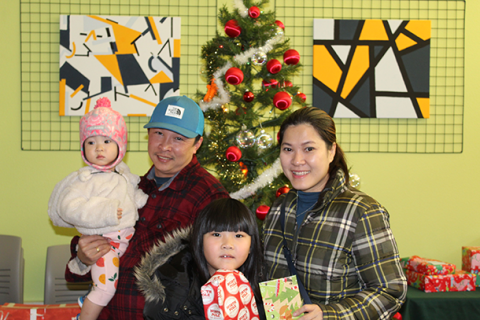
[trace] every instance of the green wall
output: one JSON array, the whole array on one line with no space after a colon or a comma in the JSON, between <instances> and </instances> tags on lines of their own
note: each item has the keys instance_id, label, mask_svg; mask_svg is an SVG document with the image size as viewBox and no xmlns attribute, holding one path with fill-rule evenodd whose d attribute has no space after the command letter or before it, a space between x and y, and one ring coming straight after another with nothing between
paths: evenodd
<instances>
[{"instance_id":1,"label":"green wall","mask_svg":"<svg viewBox=\"0 0 480 320\"><path fill-rule=\"evenodd\" d=\"M480 215L476 206L477 188L480 181L477 159L480 155L478 143L480 116L477 94L480 81L480 61L476 61L480 45L475 34L478 30L476 13L480 12L480 1L468 0L466 12L466 32L464 148L462 154L399 154L347 153L349 164L361 178L361 189L374 197L387 207L391 215L391 224L402 256L416 255L448 261L461 267L461 247L465 245L480 245ZM49 245L69 243L74 231L52 227L47 214L48 198L55 184L69 173L83 165L78 152L38 152L21 150L20 88L20 4L19 0L0 1L0 42L2 46L0 65L0 91L2 115L0 119L0 219L0 233L22 236L25 255L25 302L42 301L46 250ZM143 174L150 165L147 153L130 153L124 159L134 173Z\"/></svg>"}]
</instances>

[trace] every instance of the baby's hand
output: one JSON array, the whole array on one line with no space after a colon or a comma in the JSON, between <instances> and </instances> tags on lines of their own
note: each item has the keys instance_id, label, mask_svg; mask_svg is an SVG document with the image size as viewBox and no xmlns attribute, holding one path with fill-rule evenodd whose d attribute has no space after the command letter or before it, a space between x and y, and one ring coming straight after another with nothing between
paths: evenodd
<instances>
[{"instance_id":1,"label":"baby's hand","mask_svg":"<svg viewBox=\"0 0 480 320\"><path fill-rule=\"evenodd\" d=\"M122 213L124 211L120 208L118 208L117 211L117 217L119 221L122 217Z\"/></svg>"}]
</instances>

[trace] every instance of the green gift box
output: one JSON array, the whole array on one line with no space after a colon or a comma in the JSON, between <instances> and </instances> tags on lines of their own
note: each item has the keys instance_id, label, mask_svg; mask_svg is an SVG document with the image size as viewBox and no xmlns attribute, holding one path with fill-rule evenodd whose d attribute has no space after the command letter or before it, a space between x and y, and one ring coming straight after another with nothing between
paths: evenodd
<instances>
[{"instance_id":1,"label":"green gift box","mask_svg":"<svg viewBox=\"0 0 480 320\"><path fill-rule=\"evenodd\" d=\"M270 320L293 319L299 319L303 314L297 317L292 317L293 312L303 306L303 301L300 295L296 276L288 277L262 282L259 285L265 309L266 318Z\"/></svg>"}]
</instances>

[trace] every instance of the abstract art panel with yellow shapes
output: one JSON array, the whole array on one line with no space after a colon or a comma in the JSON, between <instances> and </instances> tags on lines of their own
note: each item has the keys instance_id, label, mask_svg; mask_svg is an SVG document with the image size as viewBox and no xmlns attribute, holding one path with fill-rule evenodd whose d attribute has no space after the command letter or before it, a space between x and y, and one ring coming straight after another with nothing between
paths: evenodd
<instances>
[{"instance_id":1,"label":"abstract art panel with yellow shapes","mask_svg":"<svg viewBox=\"0 0 480 320\"><path fill-rule=\"evenodd\" d=\"M313 76L313 106L325 111L331 116L337 118L430 118L429 82L430 72L430 54L431 20L350 20L314 19Z\"/></svg>"},{"instance_id":2,"label":"abstract art panel with yellow shapes","mask_svg":"<svg viewBox=\"0 0 480 320\"><path fill-rule=\"evenodd\" d=\"M59 115L64 116L81 116L90 111L99 97L108 97L113 108L125 116L150 116L159 101L169 96L179 96L180 54L180 45L181 17L104 16L84 15L60 15L60 48Z\"/></svg>"}]
</instances>

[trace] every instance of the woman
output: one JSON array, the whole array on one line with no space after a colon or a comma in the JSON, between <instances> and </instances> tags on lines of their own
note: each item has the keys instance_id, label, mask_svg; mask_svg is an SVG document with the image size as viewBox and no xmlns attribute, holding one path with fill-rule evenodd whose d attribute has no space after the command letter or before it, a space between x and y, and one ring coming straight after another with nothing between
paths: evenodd
<instances>
[{"instance_id":1,"label":"woman","mask_svg":"<svg viewBox=\"0 0 480 320\"><path fill-rule=\"evenodd\" d=\"M388 319L404 304L406 293L406 280L400 265L397 246L389 224L389 214L377 201L349 185L349 174L343 151L336 142L335 122L324 111L311 107L296 110L282 124L279 135L281 165L286 176L294 188L275 201L264 223L264 242L268 279L275 279L291 275L283 250L284 237L292 255L298 279L302 282L311 301L296 311L293 316L304 314L300 319ZM284 230L281 225L281 207L284 206Z\"/></svg>"}]
</instances>

